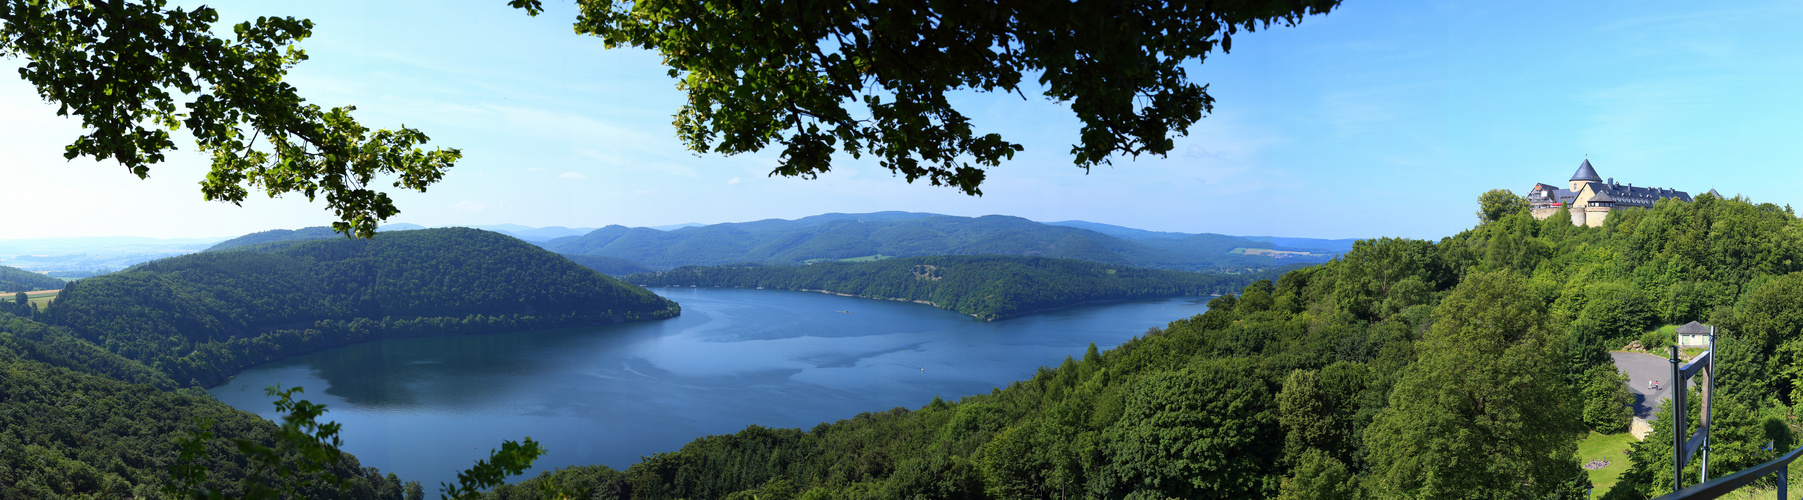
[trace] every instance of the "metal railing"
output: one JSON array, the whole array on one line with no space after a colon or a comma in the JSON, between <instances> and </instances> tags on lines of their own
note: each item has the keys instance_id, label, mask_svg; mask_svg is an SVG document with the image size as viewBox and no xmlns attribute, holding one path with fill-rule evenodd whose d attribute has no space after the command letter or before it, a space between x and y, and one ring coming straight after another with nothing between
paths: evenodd
<instances>
[{"instance_id":1,"label":"metal railing","mask_svg":"<svg viewBox=\"0 0 1803 500\"><path fill-rule=\"evenodd\" d=\"M1671 357L1674 394L1673 401L1674 491L1657 500L1696 500L1717 498L1753 483L1769 475L1776 475L1776 499L1788 500L1788 466L1803 455L1803 446L1793 450L1778 458L1711 481L1708 477L1708 455L1711 425L1713 386L1715 375L1717 330L1711 326L1709 350L1701 354L1690 363L1680 366L1680 348L1671 346ZM1688 398L1687 382L1698 375L1702 375L1701 420L1697 430L1686 439L1685 428ZM1682 474L1684 466L1700 455L1702 463L1699 484L1688 487L1682 487Z\"/></svg>"},{"instance_id":2,"label":"metal railing","mask_svg":"<svg viewBox=\"0 0 1803 500\"><path fill-rule=\"evenodd\" d=\"M1710 481L1688 487L1660 497L1657 500L1695 500L1716 498L1748 485L1768 475L1776 474L1776 500L1788 500L1788 466L1794 461L1803 456L1803 446L1774 460Z\"/></svg>"}]
</instances>

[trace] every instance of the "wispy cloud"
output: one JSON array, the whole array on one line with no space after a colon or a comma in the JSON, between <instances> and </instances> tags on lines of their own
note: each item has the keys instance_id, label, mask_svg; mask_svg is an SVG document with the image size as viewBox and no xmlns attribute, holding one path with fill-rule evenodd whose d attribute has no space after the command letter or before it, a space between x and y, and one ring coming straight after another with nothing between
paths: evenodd
<instances>
[{"instance_id":1,"label":"wispy cloud","mask_svg":"<svg viewBox=\"0 0 1803 500\"><path fill-rule=\"evenodd\" d=\"M587 176L578 172L570 171L558 175L557 177L561 179L580 180L587 179Z\"/></svg>"},{"instance_id":2,"label":"wispy cloud","mask_svg":"<svg viewBox=\"0 0 1803 500\"><path fill-rule=\"evenodd\" d=\"M726 182L729 185L735 185L741 182L741 177L734 177Z\"/></svg>"}]
</instances>

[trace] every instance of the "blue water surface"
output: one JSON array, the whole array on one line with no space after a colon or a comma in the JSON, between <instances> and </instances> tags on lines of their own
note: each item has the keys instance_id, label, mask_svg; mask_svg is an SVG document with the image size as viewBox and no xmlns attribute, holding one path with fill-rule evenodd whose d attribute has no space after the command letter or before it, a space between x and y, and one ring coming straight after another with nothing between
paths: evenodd
<instances>
[{"instance_id":1,"label":"blue water surface","mask_svg":"<svg viewBox=\"0 0 1803 500\"><path fill-rule=\"evenodd\" d=\"M378 340L251 367L210 393L229 405L275 419L265 386L305 387L303 398L329 406L324 419L343 423L344 448L367 465L424 483L431 492L504 441L531 437L549 450L529 475L556 467L598 463L622 469L653 453L672 451L700 436L736 432L750 425L803 428L895 407L919 408L937 395L953 400L1027 378L1040 366L1056 366L1067 356L1081 357L1090 342L1105 350L1170 321L1202 313L1207 299L1194 297L1091 305L995 322L980 322L968 316L913 303L772 290L671 288L654 290L684 306L679 318L646 323L464 336Z\"/></svg>"}]
</instances>

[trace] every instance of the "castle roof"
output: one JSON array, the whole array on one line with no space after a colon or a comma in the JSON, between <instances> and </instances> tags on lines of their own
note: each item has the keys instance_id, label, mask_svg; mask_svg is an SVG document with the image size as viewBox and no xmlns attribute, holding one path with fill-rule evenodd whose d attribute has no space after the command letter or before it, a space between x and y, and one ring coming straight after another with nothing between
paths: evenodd
<instances>
[{"instance_id":1,"label":"castle roof","mask_svg":"<svg viewBox=\"0 0 1803 500\"><path fill-rule=\"evenodd\" d=\"M1597 173L1586 158L1570 180L1573 181L1584 181L1601 182L1603 180Z\"/></svg>"},{"instance_id":2,"label":"castle roof","mask_svg":"<svg viewBox=\"0 0 1803 500\"><path fill-rule=\"evenodd\" d=\"M1687 202L1693 201L1687 192L1666 188L1644 187L1637 187L1629 185L1594 182L1588 184L1596 194L1590 200L1599 200L1606 195L1617 206L1629 206L1651 208L1659 199L1673 198Z\"/></svg>"},{"instance_id":3,"label":"castle roof","mask_svg":"<svg viewBox=\"0 0 1803 500\"><path fill-rule=\"evenodd\" d=\"M1600 191L1589 199L1590 202L1606 202L1613 203L1614 199L1605 192Z\"/></svg>"}]
</instances>

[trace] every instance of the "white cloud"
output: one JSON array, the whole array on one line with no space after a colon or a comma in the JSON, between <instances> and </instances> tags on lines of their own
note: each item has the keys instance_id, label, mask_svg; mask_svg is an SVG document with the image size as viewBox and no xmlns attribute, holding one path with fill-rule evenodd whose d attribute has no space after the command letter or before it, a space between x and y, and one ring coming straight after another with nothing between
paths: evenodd
<instances>
[{"instance_id":1,"label":"white cloud","mask_svg":"<svg viewBox=\"0 0 1803 500\"><path fill-rule=\"evenodd\" d=\"M734 177L726 182L729 185L735 185L741 182L741 177Z\"/></svg>"},{"instance_id":2,"label":"white cloud","mask_svg":"<svg viewBox=\"0 0 1803 500\"><path fill-rule=\"evenodd\" d=\"M558 178L565 179L580 180L589 178L587 176L577 172L569 171L571 172L565 172L557 176Z\"/></svg>"}]
</instances>

